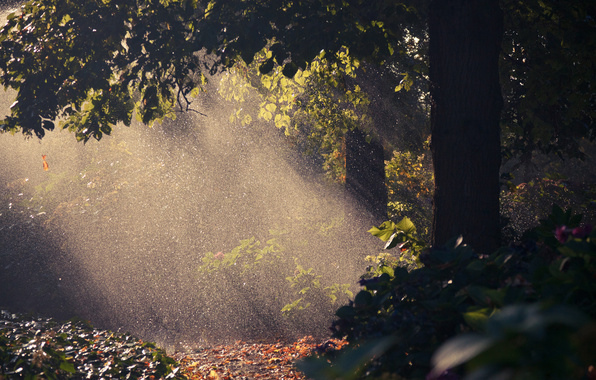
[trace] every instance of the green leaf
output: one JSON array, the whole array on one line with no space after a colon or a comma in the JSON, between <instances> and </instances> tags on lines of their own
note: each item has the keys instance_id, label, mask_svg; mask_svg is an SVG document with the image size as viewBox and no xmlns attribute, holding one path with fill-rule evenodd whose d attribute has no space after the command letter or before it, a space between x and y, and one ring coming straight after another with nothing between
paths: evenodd
<instances>
[{"instance_id":1,"label":"green leaf","mask_svg":"<svg viewBox=\"0 0 596 380\"><path fill-rule=\"evenodd\" d=\"M350 319L354 317L356 313L356 312L353 307L347 306L341 306L335 313L336 316L343 319Z\"/></svg>"},{"instance_id":2,"label":"green leaf","mask_svg":"<svg viewBox=\"0 0 596 380\"><path fill-rule=\"evenodd\" d=\"M389 221L386 221L378 227L372 227L368 232L377 237L383 241L387 242L391 237L395 231L395 227L396 228L394 223Z\"/></svg>"},{"instance_id":3,"label":"green leaf","mask_svg":"<svg viewBox=\"0 0 596 380\"><path fill-rule=\"evenodd\" d=\"M73 364L67 361L62 361L60 364L60 369L67 372L71 373L75 373L76 371L76 370Z\"/></svg>"},{"instance_id":4,"label":"green leaf","mask_svg":"<svg viewBox=\"0 0 596 380\"><path fill-rule=\"evenodd\" d=\"M266 110L272 113L276 111L277 106L275 104L271 103L270 103L265 106L265 108Z\"/></svg>"},{"instance_id":5,"label":"green leaf","mask_svg":"<svg viewBox=\"0 0 596 380\"><path fill-rule=\"evenodd\" d=\"M364 290L359 292L356 296L354 300L354 305L357 307L361 307L370 305L372 302L372 298L373 298L370 292Z\"/></svg>"},{"instance_id":6,"label":"green leaf","mask_svg":"<svg viewBox=\"0 0 596 380\"><path fill-rule=\"evenodd\" d=\"M254 53L251 51L246 49L241 51L241 59L247 64L245 65L250 65L253 61L254 57Z\"/></svg>"},{"instance_id":7,"label":"green leaf","mask_svg":"<svg viewBox=\"0 0 596 380\"><path fill-rule=\"evenodd\" d=\"M303 298L301 298L299 299L294 301L289 304L286 304L281 310L282 313L286 313L290 312L295 309L303 309L304 307L298 305L302 302Z\"/></svg>"},{"instance_id":8,"label":"green leaf","mask_svg":"<svg viewBox=\"0 0 596 380\"><path fill-rule=\"evenodd\" d=\"M463 317L467 324L476 330L482 330L486 324L488 319L492 313L493 309L489 308L480 309L463 313Z\"/></svg>"},{"instance_id":9,"label":"green leaf","mask_svg":"<svg viewBox=\"0 0 596 380\"><path fill-rule=\"evenodd\" d=\"M412 234L416 232L416 229L414 224L408 217L404 217L400 222L399 221L395 227L396 228L404 232L407 234Z\"/></svg>"},{"instance_id":10,"label":"green leaf","mask_svg":"<svg viewBox=\"0 0 596 380\"><path fill-rule=\"evenodd\" d=\"M385 265L381 267L381 270L382 274L385 274L392 278L393 276L394 278L394 272L395 274L394 268L390 266Z\"/></svg>"},{"instance_id":11,"label":"green leaf","mask_svg":"<svg viewBox=\"0 0 596 380\"><path fill-rule=\"evenodd\" d=\"M467 292L470 297L477 303L481 305L494 305L499 306L503 305L503 303L506 293L506 289L491 289L479 286L472 285L467 288Z\"/></svg>"},{"instance_id":12,"label":"green leaf","mask_svg":"<svg viewBox=\"0 0 596 380\"><path fill-rule=\"evenodd\" d=\"M267 121L271 121L273 117L272 113L265 110L261 110L259 113L259 117Z\"/></svg>"},{"instance_id":13,"label":"green leaf","mask_svg":"<svg viewBox=\"0 0 596 380\"><path fill-rule=\"evenodd\" d=\"M454 368L464 363L477 356L489 348L495 342L495 338L483 336L478 334L464 334L449 340L438 349L433 356L431 361L433 368L431 372L435 377L439 375L450 368Z\"/></svg>"}]
</instances>

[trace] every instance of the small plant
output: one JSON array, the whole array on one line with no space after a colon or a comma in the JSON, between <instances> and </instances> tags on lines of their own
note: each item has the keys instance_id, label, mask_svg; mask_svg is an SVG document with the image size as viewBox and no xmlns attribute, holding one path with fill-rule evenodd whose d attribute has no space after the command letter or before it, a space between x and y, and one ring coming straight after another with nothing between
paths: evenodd
<instances>
[{"instance_id":1,"label":"small plant","mask_svg":"<svg viewBox=\"0 0 596 380\"><path fill-rule=\"evenodd\" d=\"M277 310L283 316L290 319L299 319L303 313L308 312L315 308L320 311L325 309L330 316L337 305L354 296L350 289L350 284L326 283L324 277L316 272L313 267L306 268L300 263L306 260L297 254L289 252L284 243L283 232L263 243L254 237L240 241L240 244L228 252L207 253L202 259L203 263L198 267L201 280L212 284L211 287L215 289L214 294L228 294L227 288L247 289L252 299L263 298L262 302ZM326 229L320 233L328 233Z\"/></svg>"},{"instance_id":2,"label":"small plant","mask_svg":"<svg viewBox=\"0 0 596 380\"><path fill-rule=\"evenodd\" d=\"M276 261L283 259L283 248L277 239L273 238L267 241L264 246L252 236L251 238L240 241L240 244L227 253L219 252L215 253L209 252L202 258L203 264L198 268L199 272L208 273L212 273L221 270L235 271L237 275L240 275L255 271L260 265L265 264L271 265Z\"/></svg>"},{"instance_id":3,"label":"small plant","mask_svg":"<svg viewBox=\"0 0 596 380\"><path fill-rule=\"evenodd\" d=\"M345 302L349 297L353 297L349 284L334 284L327 286L323 286L321 282L323 275L316 275L313 268L306 270L296 261L296 268L294 275L286 277L290 287L299 298L285 305L281 310L282 314L287 317L293 317L302 310L306 309L314 302L325 302L321 299L326 297L330 308L335 308L341 302Z\"/></svg>"},{"instance_id":4,"label":"small plant","mask_svg":"<svg viewBox=\"0 0 596 380\"><path fill-rule=\"evenodd\" d=\"M426 247L426 243L417 237L417 231L413 222L405 216L398 224L391 221L386 221L378 227L371 228L368 232L377 237L386 243L384 249L398 248L400 253L396 256L392 255L386 252L382 253L377 256L368 256L366 259L374 264L374 267L367 267L368 276L380 275L382 271L397 265L405 267L411 270L420 267L421 263L418 258L420 254Z\"/></svg>"}]
</instances>

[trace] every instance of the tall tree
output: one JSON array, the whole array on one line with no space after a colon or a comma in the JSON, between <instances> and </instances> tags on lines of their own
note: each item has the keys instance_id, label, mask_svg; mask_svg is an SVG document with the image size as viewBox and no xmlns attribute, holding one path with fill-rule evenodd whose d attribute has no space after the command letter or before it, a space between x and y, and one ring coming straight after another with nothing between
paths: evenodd
<instances>
[{"instance_id":1,"label":"tall tree","mask_svg":"<svg viewBox=\"0 0 596 380\"><path fill-rule=\"evenodd\" d=\"M500 130L499 122L503 103L500 90L498 62L503 31L503 16L498 0L436 0L431 3L429 18L429 53L432 107L431 112L432 149L435 177L433 244L441 244L462 233L465 241L482 252L490 252L500 244L499 207Z\"/></svg>"},{"instance_id":2,"label":"tall tree","mask_svg":"<svg viewBox=\"0 0 596 380\"><path fill-rule=\"evenodd\" d=\"M387 218L387 206L388 198L385 180L384 150L382 145L377 141L373 140L369 142L366 139L365 133L357 129L346 132L345 139L345 145L346 173L345 182L347 190L371 213L373 220L382 221Z\"/></svg>"}]
</instances>

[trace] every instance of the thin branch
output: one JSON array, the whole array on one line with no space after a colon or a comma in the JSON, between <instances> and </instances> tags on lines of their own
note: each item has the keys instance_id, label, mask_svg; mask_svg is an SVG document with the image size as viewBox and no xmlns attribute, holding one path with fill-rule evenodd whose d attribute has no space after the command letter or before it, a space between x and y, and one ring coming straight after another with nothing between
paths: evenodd
<instances>
[{"instance_id":1,"label":"thin branch","mask_svg":"<svg viewBox=\"0 0 596 380\"><path fill-rule=\"evenodd\" d=\"M199 111L192 108L190 108L190 106L192 102L188 100L185 93L183 92L179 83L178 80L176 80L178 87L177 101L180 108L180 112L194 112L200 115L207 117L207 115ZM183 98L186 103L186 105L184 108L181 101L181 97Z\"/></svg>"}]
</instances>

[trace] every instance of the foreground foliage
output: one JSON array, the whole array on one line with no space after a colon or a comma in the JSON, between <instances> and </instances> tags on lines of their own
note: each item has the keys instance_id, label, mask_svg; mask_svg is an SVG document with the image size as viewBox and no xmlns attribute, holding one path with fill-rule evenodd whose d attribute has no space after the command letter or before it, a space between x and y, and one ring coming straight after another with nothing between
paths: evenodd
<instances>
[{"instance_id":1,"label":"foreground foliage","mask_svg":"<svg viewBox=\"0 0 596 380\"><path fill-rule=\"evenodd\" d=\"M163 351L151 343L142 342L127 334L117 333L95 329L86 323L79 321L70 321L62 324L50 319L37 318L29 319L2 311L0 315L0 379L12 379L16 378L33 379L39 378L52 379L80 378L129 379L148 379L152 378L183 379L179 365Z\"/></svg>"},{"instance_id":2,"label":"foreground foliage","mask_svg":"<svg viewBox=\"0 0 596 380\"><path fill-rule=\"evenodd\" d=\"M596 265L596 231L589 225L580 225L581 218L554 206L552 215L527 235L523 243L503 247L490 255L478 254L458 239L415 255L419 265L414 261L380 260L378 266L369 270L361 280L363 288L350 303L336 310L338 319L333 324L334 336L345 338L355 347L344 354L352 363L358 360L364 364L353 378L391 373L399 378L416 379L456 379L465 374L471 379L499 378L516 379L531 379L554 378L560 379L585 378L596 361L592 348L596 341ZM405 224L386 223L370 232L387 242L386 247L409 248L418 246L416 240L408 241L415 230ZM330 367L316 360L305 361L300 367L313 378L325 378L325 373L336 373L341 367L341 359Z\"/></svg>"}]
</instances>

